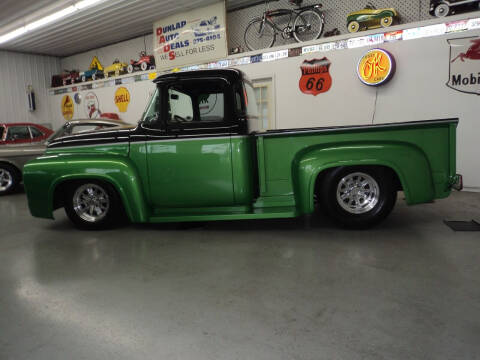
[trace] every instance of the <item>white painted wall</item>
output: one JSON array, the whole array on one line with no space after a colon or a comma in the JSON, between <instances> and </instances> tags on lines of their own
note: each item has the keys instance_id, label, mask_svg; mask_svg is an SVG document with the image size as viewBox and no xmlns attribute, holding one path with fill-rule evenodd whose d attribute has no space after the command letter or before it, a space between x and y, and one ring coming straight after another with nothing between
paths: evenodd
<instances>
[{"instance_id":1,"label":"white painted wall","mask_svg":"<svg viewBox=\"0 0 480 360\"><path fill-rule=\"evenodd\" d=\"M138 60L138 56L141 51L145 51L149 54L153 54L153 34L143 36L111 45L72 56L63 58L61 60L62 69L83 71L87 70L94 56L97 56L104 67L111 65L117 57L121 62L129 63L130 59Z\"/></svg>"},{"instance_id":2,"label":"white painted wall","mask_svg":"<svg viewBox=\"0 0 480 360\"><path fill-rule=\"evenodd\" d=\"M480 103L478 95L462 93L446 87L449 75L449 46L447 39L471 36L480 36L480 30L471 31L428 38L395 42L381 45L381 47L391 52L397 60L397 70L394 78L387 84L378 88L367 87L360 82L355 71L358 60L371 48L366 47L362 48L318 53L266 63L257 63L239 67L252 79L270 77L274 77L276 105L276 122L277 128L336 126L428 120L455 117L460 118L457 134L457 170L464 175L464 184L469 190L480 191L480 161L478 157L480 133ZM333 79L332 87L329 92L317 96L307 95L300 92L298 85L301 73L300 66L305 59L319 58L325 56L332 62L330 73Z\"/></svg>"},{"instance_id":3,"label":"white painted wall","mask_svg":"<svg viewBox=\"0 0 480 360\"><path fill-rule=\"evenodd\" d=\"M55 117L51 110L50 104L51 100L47 90L50 86L51 76L60 72L60 59L53 57L31 55L4 51L0 51L0 107L1 111L0 122L10 123L17 122L29 122L45 124L53 123L52 119ZM32 112L28 111L26 90L28 85L32 85L35 93L36 101L36 111Z\"/></svg>"},{"instance_id":4,"label":"white painted wall","mask_svg":"<svg viewBox=\"0 0 480 360\"><path fill-rule=\"evenodd\" d=\"M480 163L477 156L480 131L478 116L480 112L480 103L477 95L464 94L451 89L446 86L449 74L449 46L447 39L470 36L480 36L480 29L471 31L413 40L406 40L380 45L395 56L397 63L397 72L391 82L377 89L365 86L358 79L355 71L358 60L369 48L367 47L318 53L271 62L251 64L239 67L252 79L272 77L274 82L276 118L276 128L315 127L412 121L454 117L460 117L460 122L458 130L457 170L464 175L465 186L470 190L480 191ZM297 86L301 75L300 66L304 59L320 58L326 55L332 63L331 68L333 83L329 92L315 96L302 94ZM126 85L130 92L132 101L127 112L121 115L123 120L134 123L138 120L146 105L148 95L154 88L152 83L146 81ZM116 87L92 90L98 94L102 112L117 112L113 100ZM65 59L62 64L89 63L94 52ZM121 44L113 45L125 51L137 52L143 40L132 40L130 44ZM52 111L57 113L58 123L62 122L60 111L60 103L61 95L51 96ZM84 112L76 112L75 118L85 117ZM94 53L106 55L106 48ZM118 53L112 53L108 55L113 59Z\"/></svg>"}]
</instances>

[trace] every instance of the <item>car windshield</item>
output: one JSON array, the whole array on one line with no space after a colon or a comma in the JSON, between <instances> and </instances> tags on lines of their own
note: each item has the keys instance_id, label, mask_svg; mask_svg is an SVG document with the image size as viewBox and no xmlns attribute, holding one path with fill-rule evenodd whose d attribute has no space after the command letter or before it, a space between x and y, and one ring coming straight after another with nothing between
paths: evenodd
<instances>
[{"instance_id":1,"label":"car windshield","mask_svg":"<svg viewBox=\"0 0 480 360\"><path fill-rule=\"evenodd\" d=\"M157 88L150 99L150 100L141 118L140 122L143 122L147 124L151 123L156 117L160 110L160 103L159 92L158 88Z\"/></svg>"}]
</instances>

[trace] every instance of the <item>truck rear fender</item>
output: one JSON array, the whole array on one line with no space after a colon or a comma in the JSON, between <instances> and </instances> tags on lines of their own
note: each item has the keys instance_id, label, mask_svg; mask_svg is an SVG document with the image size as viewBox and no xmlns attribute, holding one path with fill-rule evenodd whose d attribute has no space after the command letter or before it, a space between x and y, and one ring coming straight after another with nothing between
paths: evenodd
<instances>
[{"instance_id":1,"label":"truck rear fender","mask_svg":"<svg viewBox=\"0 0 480 360\"><path fill-rule=\"evenodd\" d=\"M404 192L408 204L413 204L432 201L434 197L434 189L431 166L424 152L419 148L411 143L399 142L349 142L308 147L297 154L293 160L292 174L294 193L297 206L302 213L310 213L314 211L314 195L317 178L326 170L341 166L383 166L389 168L397 175Z\"/></svg>"},{"instance_id":2,"label":"truck rear fender","mask_svg":"<svg viewBox=\"0 0 480 360\"><path fill-rule=\"evenodd\" d=\"M113 186L121 198L124 208L129 219L133 222L146 222L148 218L148 214L145 200L141 185L141 180L135 166L128 158L118 157L114 159L110 156L104 159L101 156L94 159L89 160L88 167L84 166L85 160L80 158L68 161L68 170L56 178L51 184L48 196L48 203L51 207L50 212L62 205L63 196L68 185L73 182L89 180L95 180L107 182Z\"/></svg>"}]
</instances>

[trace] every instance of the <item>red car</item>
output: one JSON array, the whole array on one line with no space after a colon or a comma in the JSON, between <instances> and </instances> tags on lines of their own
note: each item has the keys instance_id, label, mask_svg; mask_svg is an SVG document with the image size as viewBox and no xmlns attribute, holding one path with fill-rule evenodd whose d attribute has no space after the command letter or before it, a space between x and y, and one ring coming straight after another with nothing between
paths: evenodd
<instances>
[{"instance_id":1,"label":"red car","mask_svg":"<svg viewBox=\"0 0 480 360\"><path fill-rule=\"evenodd\" d=\"M29 123L11 123L1 124L0 122L0 145L17 144L24 144L41 142L46 140L53 132L53 131L43 126L37 124Z\"/></svg>"}]
</instances>

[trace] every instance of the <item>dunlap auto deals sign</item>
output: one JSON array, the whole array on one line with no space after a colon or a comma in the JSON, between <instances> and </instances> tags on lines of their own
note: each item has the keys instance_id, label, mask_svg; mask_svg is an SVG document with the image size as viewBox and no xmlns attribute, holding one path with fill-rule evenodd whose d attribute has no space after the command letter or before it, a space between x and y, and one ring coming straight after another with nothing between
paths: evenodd
<instances>
[{"instance_id":1,"label":"dunlap auto deals sign","mask_svg":"<svg viewBox=\"0 0 480 360\"><path fill-rule=\"evenodd\" d=\"M157 68L163 70L217 60L227 56L226 21L226 15L225 2L223 1L216 4L198 9L193 10L166 18L154 23L153 47Z\"/></svg>"}]
</instances>

